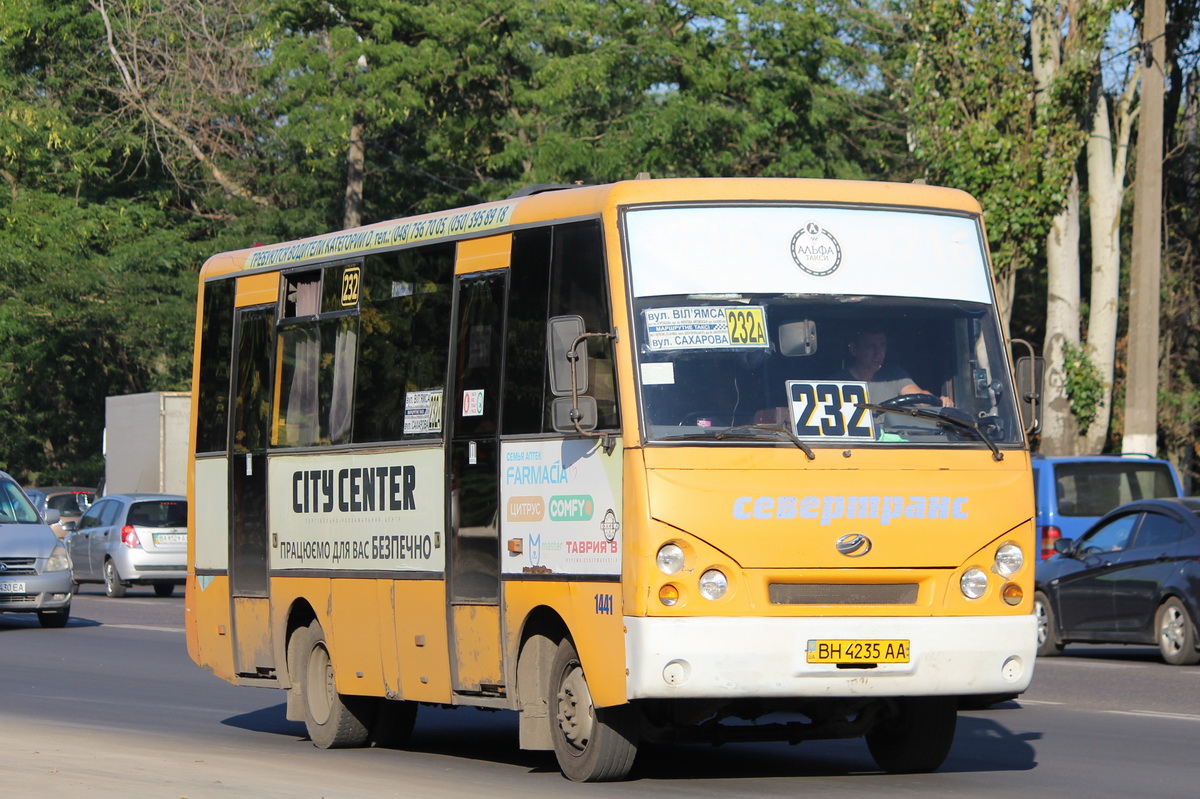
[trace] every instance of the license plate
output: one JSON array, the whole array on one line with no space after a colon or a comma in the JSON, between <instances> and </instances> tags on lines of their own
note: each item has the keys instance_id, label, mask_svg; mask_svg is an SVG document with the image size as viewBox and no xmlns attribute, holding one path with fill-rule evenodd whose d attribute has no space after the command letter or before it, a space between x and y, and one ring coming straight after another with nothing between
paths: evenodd
<instances>
[{"instance_id":1,"label":"license plate","mask_svg":"<svg viewBox=\"0 0 1200 799\"><path fill-rule=\"evenodd\" d=\"M186 534L172 533L162 533L160 534L153 534L153 540L156 545L167 544L186 544L187 540Z\"/></svg>"},{"instance_id":2,"label":"license plate","mask_svg":"<svg viewBox=\"0 0 1200 799\"><path fill-rule=\"evenodd\" d=\"M9 593L22 594L26 592L26 585L24 582L0 581L0 594L5 593Z\"/></svg>"},{"instance_id":3,"label":"license plate","mask_svg":"<svg viewBox=\"0 0 1200 799\"><path fill-rule=\"evenodd\" d=\"M872 663L908 663L910 656L910 640L871 640L855 639L823 640L809 640L807 644L807 663L847 664Z\"/></svg>"}]
</instances>

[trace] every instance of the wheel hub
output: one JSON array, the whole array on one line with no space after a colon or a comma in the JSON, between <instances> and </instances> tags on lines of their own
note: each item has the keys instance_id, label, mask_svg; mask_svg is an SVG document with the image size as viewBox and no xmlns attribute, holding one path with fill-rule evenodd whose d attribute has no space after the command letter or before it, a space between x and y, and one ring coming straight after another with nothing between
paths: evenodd
<instances>
[{"instance_id":1,"label":"wheel hub","mask_svg":"<svg viewBox=\"0 0 1200 799\"><path fill-rule=\"evenodd\" d=\"M576 663L563 677L557 696L558 702L557 719L564 738L574 748L581 751L586 748L591 738L594 724L594 713L589 691L581 667Z\"/></svg>"}]
</instances>

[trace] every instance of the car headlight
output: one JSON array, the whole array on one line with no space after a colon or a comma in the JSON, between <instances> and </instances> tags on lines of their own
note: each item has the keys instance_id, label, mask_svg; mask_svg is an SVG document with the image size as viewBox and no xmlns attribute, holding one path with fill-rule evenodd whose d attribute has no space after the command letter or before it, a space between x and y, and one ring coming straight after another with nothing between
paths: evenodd
<instances>
[{"instance_id":1,"label":"car headlight","mask_svg":"<svg viewBox=\"0 0 1200 799\"><path fill-rule=\"evenodd\" d=\"M997 550L995 557L995 572L1003 576L1010 576L1016 573L1023 567L1024 559L1023 551L1016 544L1006 543Z\"/></svg>"},{"instance_id":2,"label":"car headlight","mask_svg":"<svg viewBox=\"0 0 1200 799\"><path fill-rule=\"evenodd\" d=\"M981 569L977 567L972 567L963 574L960 580L960 588L963 594L969 599L977 599L983 596L987 589L988 583L988 578L986 573Z\"/></svg>"},{"instance_id":3,"label":"car headlight","mask_svg":"<svg viewBox=\"0 0 1200 799\"><path fill-rule=\"evenodd\" d=\"M699 589L702 596L710 600L715 600L721 598L726 593L728 586L727 578L721 571L714 569L710 569L703 573L699 581Z\"/></svg>"},{"instance_id":4,"label":"car headlight","mask_svg":"<svg viewBox=\"0 0 1200 799\"><path fill-rule=\"evenodd\" d=\"M72 566L68 551L61 545L56 545L49 557L47 558L44 572L54 572L70 570Z\"/></svg>"},{"instance_id":5,"label":"car headlight","mask_svg":"<svg viewBox=\"0 0 1200 799\"><path fill-rule=\"evenodd\" d=\"M670 543L661 547L658 552L656 560L658 567L664 574L669 575L675 574L681 570L684 564L684 553L681 547L675 544Z\"/></svg>"}]
</instances>

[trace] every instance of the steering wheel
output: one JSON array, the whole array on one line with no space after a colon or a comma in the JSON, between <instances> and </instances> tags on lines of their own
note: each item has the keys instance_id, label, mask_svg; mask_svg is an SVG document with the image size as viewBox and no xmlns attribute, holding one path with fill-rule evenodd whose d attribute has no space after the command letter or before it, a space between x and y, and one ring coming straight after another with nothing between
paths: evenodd
<instances>
[{"instance_id":1,"label":"steering wheel","mask_svg":"<svg viewBox=\"0 0 1200 799\"><path fill-rule=\"evenodd\" d=\"M942 403L940 398L928 393L912 393L910 394L902 394L883 401L878 404L885 407L899 409L908 408L914 406L930 406L941 407Z\"/></svg>"}]
</instances>

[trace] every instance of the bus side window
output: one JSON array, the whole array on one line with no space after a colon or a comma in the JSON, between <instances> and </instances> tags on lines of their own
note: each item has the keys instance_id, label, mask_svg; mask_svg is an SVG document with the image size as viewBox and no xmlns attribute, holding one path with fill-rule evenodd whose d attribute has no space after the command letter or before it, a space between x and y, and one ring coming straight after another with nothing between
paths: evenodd
<instances>
[{"instance_id":1,"label":"bus side window","mask_svg":"<svg viewBox=\"0 0 1200 799\"><path fill-rule=\"evenodd\" d=\"M557 226L554 235L551 269L549 317L577 314L583 318L586 332L605 333L612 330L605 262L603 234L598 220ZM616 398L615 367L612 342L605 338L592 338L588 340L589 395L595 398L598 408L598 429L616 429L620 424ZM548 429L549 399L546 408Z\"/></svg>"},{"instance_id":2,"label":"bus side window","mask_svg":"<svg viewBox=\"0 0 1200 799\"><path fill-rule=\"evenodd\" d=\"M360 332L354 410L354 442L364 443L441 437L440 404L448 363L455 245L437 244L367 257L364 265L360 303ZM409 398L427 410L427 423L415 425L405 434L406 411Z\"/></svg>"},{"instance_id":3,"label":"bus side window","mask_svg":"<svg viewBox=\"0 0 1200 799\"><path fill-rule=\"evenodd\" d=\"M224 279L205 283L204 292L198 389L197 437L196 452L225 452L227 448L230 381L235 279Z\"/></svg>"},{"instance_id":4,"label":"bus side window","mask_svg":"<svg viewBox=\"0 0 1200 799\"><path fill-rule=\"evenodd\" d=\"M503 418L503 434L533 434L551 431L550 409L553 396L548 387L548 365L546 347L546 326L550 316L579 314L588 332L607 332L612 330L601 227L597 220L518 231L514 233L510 275ZM612 344L606 339L588 340L589 392L598 402L600 430L619 426Z\"/></svg>"}]
</instances>

